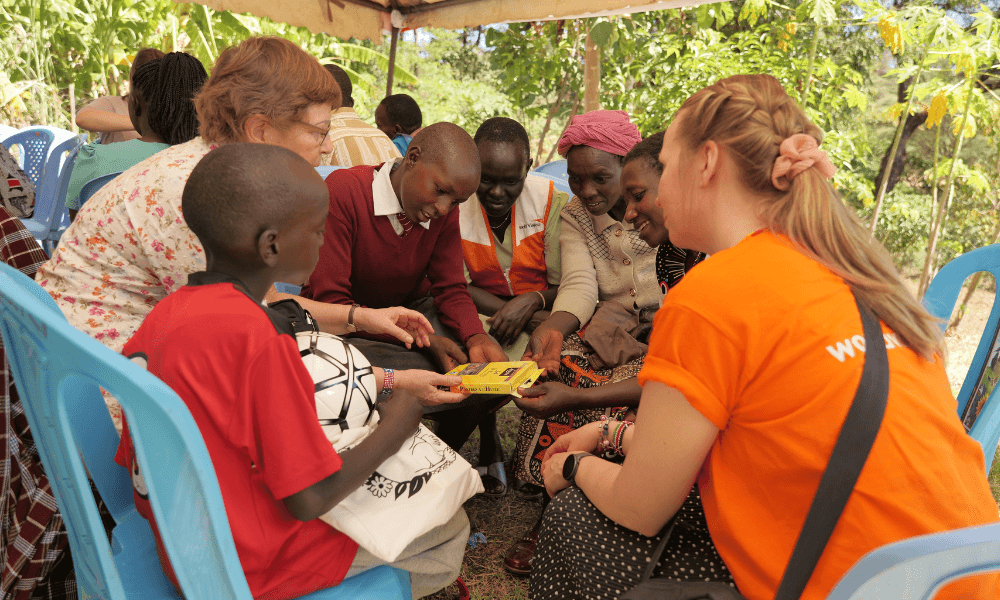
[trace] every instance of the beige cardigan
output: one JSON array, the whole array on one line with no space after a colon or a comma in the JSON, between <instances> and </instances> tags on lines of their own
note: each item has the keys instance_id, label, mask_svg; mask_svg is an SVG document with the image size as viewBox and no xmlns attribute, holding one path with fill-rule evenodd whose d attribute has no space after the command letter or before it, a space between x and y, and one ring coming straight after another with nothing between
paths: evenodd
<instances>
[{"instance_id":1,"label":"beige cardigan","mask_svg":"<svg viewBox=\"0 0 1000 600\"><path fill-rule=\"evenodd\" d=\"M560 239L562 278L557 297L551 310L568 312L577 317L583 326L592 316L598 301L615 300L631 312L638 313L643 308L659 306L661 297L655 273L656 248L651 248L639 238L637 232L606 214L595 217L588 212L579 198L575 197L562 210Z\"/></svg>"}]
</instances>

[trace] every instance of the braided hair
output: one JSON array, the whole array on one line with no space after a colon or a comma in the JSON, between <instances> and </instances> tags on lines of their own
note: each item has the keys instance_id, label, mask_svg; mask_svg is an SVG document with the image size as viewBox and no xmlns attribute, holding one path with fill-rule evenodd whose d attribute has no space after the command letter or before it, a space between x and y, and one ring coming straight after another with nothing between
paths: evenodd
<instances>
[{"instance_id":1,"label":"braided hair","mask_svg":"<svg viewBox=\"0 0 1000 600\"><path fill-rule=\"evenodd\" d=\"M149 127L166 143L172 145L187 142L198 135L198 120L194 105L193 98L207 79L207 73L199 60L189 54L181 52L171 52L161 58L149 61L137 69L133 77L133 88L139 92L147 104Z\"/></svg>"}]
</instances>

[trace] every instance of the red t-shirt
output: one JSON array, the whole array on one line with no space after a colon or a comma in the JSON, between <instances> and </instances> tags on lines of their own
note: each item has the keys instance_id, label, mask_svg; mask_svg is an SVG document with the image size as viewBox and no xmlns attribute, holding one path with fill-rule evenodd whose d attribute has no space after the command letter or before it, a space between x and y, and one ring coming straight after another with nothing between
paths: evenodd
<instances>
[{"instance_id":1,"label":"red t-shirt","mask_svg":"<svg viewBox=\"0 0 1000 600\"><path fill-rule=\"evenodd\" d=\"M849 288L839 276L794 248L787 238L764 232L712 256L669 291L657 316L640 382L657 381L679 390L691 405L720 430L698 479L710 535L744 596L751 599L773 598L862 375L865 342L861 319ZM884 418L869 457L802 598L806 600L822 600L849 568L868 551L892 542L924 534L996 522L999 516L986 479L982 450L961 425L941 360L927 361L908 348L883 324L890 371L890 389ZM979 576L947 585L938 598L997 598L997 577Z\"/></svg>"},{"instance_id":2,"label":"red t-shirt","mask_svg":"<svg viewBox=\"0 0 1000 600\"><path fill-rule=\"evenodd\" d=\"M187 405L203 437L216 472L238 555L254 598L272 600L294 598L341 583L357 551L357 543L320 520L301 522L291 516L281 501L336 472L343 463L319 427L311 378L302 362L289 324L252 299L238 282L220 274L201 272L190 275L188 285L169 295L153 309L123 350L125 356L145 358L148 370L169 385ZM154 521L140 476L133 472L134 454L126 423L115 461L132 471L137 509L147 520ZM165 557L157 537L161 560Z\"/></svg>"}]
</instances>

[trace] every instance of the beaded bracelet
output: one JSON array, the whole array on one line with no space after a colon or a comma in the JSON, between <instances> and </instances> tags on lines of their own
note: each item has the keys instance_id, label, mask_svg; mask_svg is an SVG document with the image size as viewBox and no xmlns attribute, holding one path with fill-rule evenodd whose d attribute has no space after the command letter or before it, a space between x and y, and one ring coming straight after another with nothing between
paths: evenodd
<instances>
[{"instance_id":1,"label":"beaded bracelet","mask_svg":"<svg viewBox=\"0 0 1000 600\"><path fill-rule=\"evenodd\" d=\"M611 446L609 435L609 429L610 421L607 416L603 415L599 418L602 424L599 430L599 435L598 446L603 453L609 450Z\"/></svg>"},{"instance_id":2,"label":"beaded bracelet","mask_svg":"<svg viewBox=\"0 0 1000 600\"><path fill-rule=\"evenodd\" d=\"M627 428L633 425L633 422L623 421L618 424L614 434L614 439L611 445L611 450L617 454L624 456L623 447L624 435Z\"/></svg>"}]
</instances>

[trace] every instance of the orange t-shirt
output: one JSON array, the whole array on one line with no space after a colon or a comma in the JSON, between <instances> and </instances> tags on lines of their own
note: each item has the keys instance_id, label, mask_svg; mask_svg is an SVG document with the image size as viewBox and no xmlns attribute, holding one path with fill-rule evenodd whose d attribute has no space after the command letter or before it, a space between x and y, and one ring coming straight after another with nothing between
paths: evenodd
<instances>
[{"instance_id":1,"label":"orange t-shirt","mask_svg":"<svg viewBox=\"0 0 1000 600\"><path fill-rule=\"evenodd\" d=\"M859 382L864 361L864 331L851 291L841 278L797 250L786 238L763 232L717 254L689 274L667 296L657 315L640 383L656 380L676 389L720 430L698 479L711 536L742 594L751 599L773 598ZM803 595L803 600L821 600L860 557L879 546L909 537L998 521L998 509L988 488L982 451L960 423L941 359L929 362L902 345L883 323L891 375L889 397L882 426L853 493ZM937 598L996 598L997 578L982 575L951 584Z\"/></svg>"}]
</instances>

